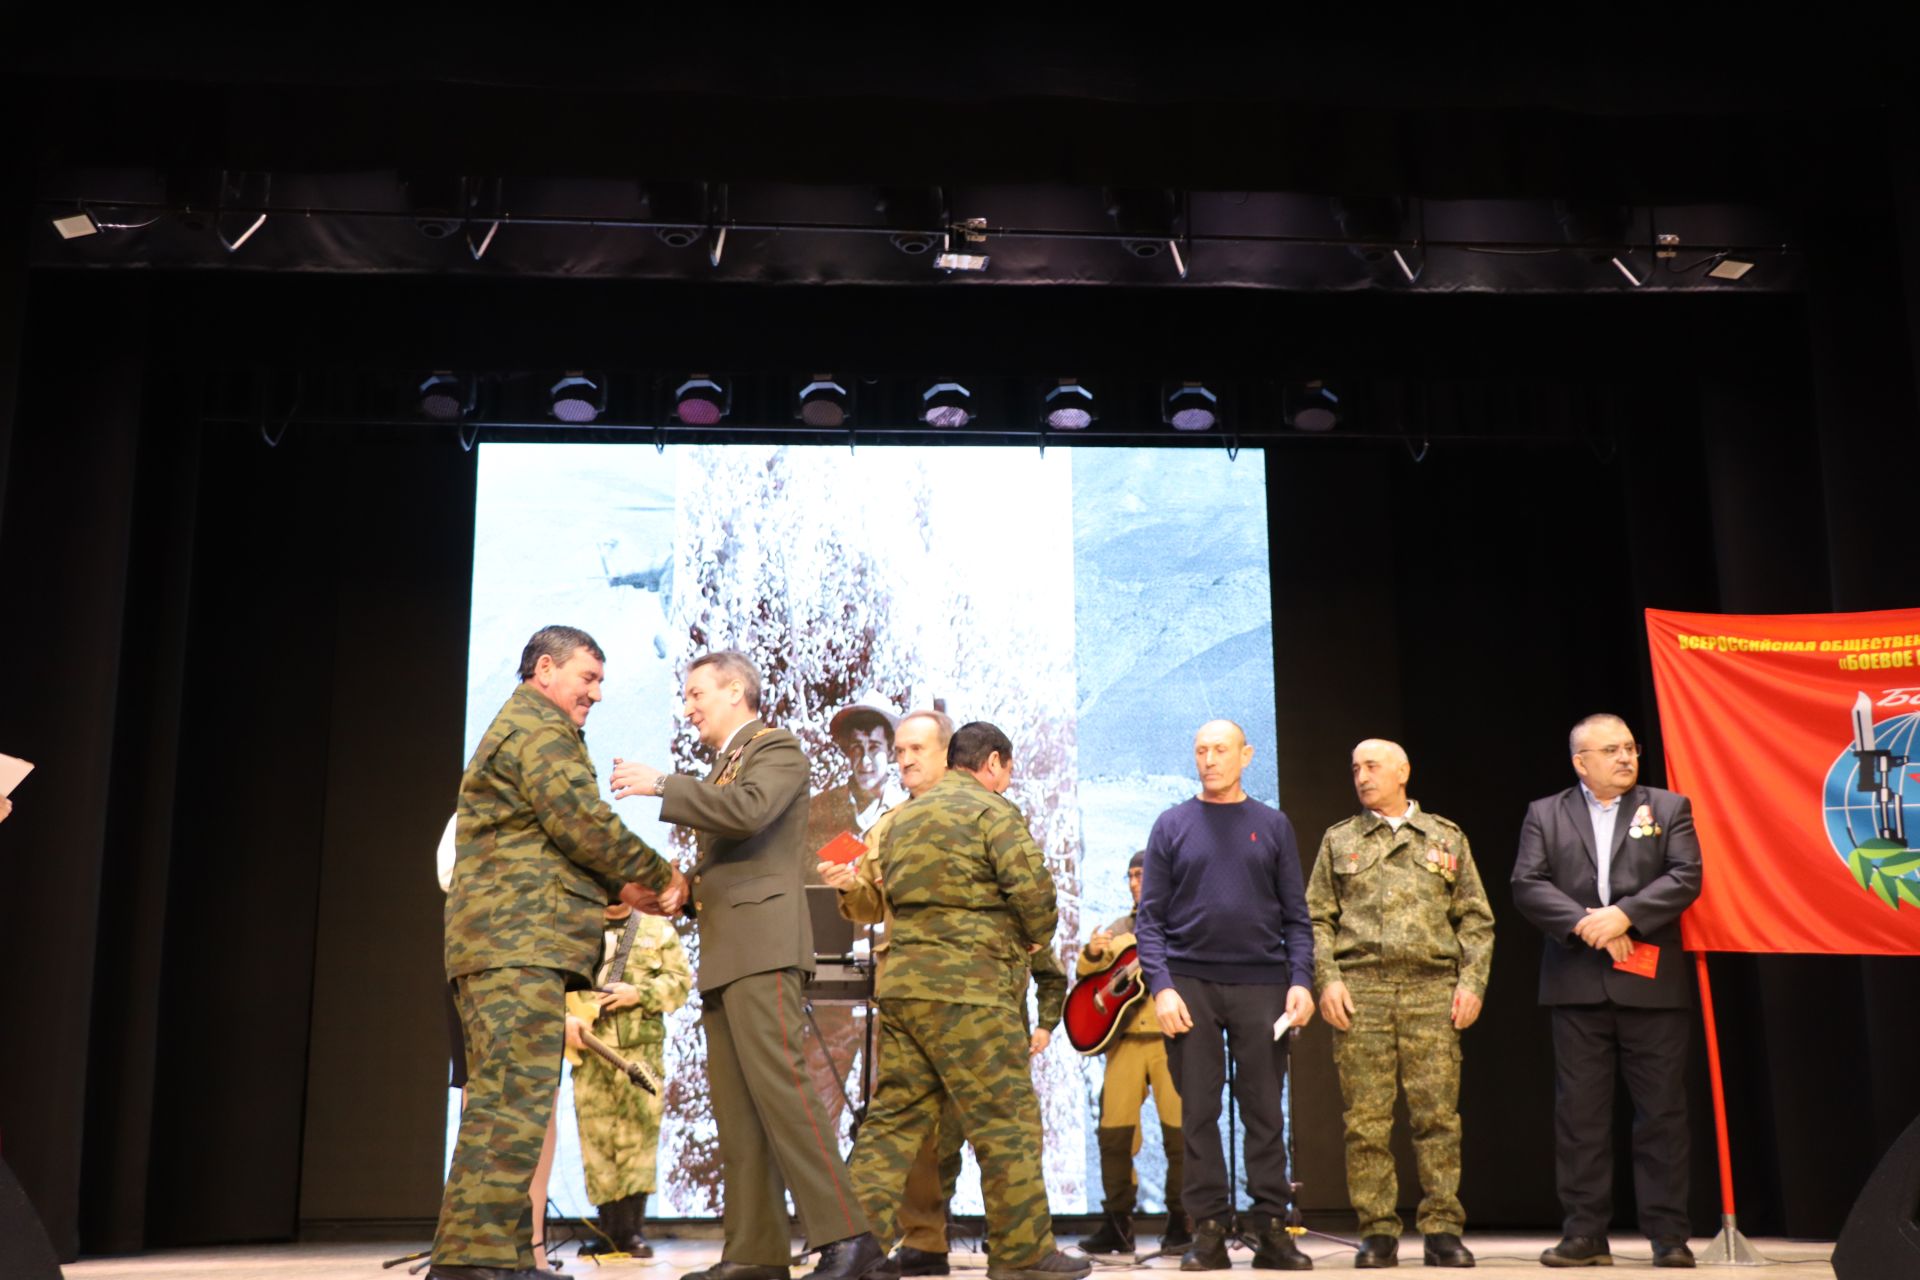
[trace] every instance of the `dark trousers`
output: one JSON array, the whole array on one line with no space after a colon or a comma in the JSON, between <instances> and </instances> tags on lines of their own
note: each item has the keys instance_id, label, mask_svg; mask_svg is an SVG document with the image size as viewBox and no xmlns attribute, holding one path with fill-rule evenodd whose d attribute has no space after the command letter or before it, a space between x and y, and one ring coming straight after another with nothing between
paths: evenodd
<instances>
[{"instance_id":1,"label":"dark trousers","mask_svg":"<svg viewBox=\"0 0 1920 1280\"><path fill-rule=\"evenodd\" d=\"M868 1222L853 1190L825 1109L812 1086L802 1048L801 973L791 968L741 977L716 991L702 991L710 1099L723 1166L723 1260L784 1268L792 1255L784 1193L790 1189L809 1246L815 1248L868 1231Z\"/></svg>"},{"instance_id":2,"label":"dark trousers","mask_svg":"<svg viewBox=\"0 0 1920 1280\"><path fill-rule=\"evenodd\" d=\"M1612 1218L1613 1160L1613 1109L1616 1069L1625 1076L1634 1109L1632 1142L1639 1227L1650 1240L1686 1239L1690 1234L1687 1208L1689 1147L1684 1072L1690 1027L1688 1010L1632 1008L1610 1004L1553 1007L1552 1030L1556 1067L1555 1092L1556 1173L1566 1236L1605 1236Z\"/></svg>"},{"instance_id":3,"label":"dark trousers","mask_svg":"<svg viewBox=\"0 0 1920 1280\"><path fill-rule=\"evenodd\" d=\"M1254 1212L1283 1216L1289 1202L1281 1091L1287 1067L1287 1036L1274 1041L1272 1026L1285 1011L1286 985L1221 984L1174 974L1173 985L1188 1007L1194 1028L1168 1041L1168 1063L1183 1106L1184 1170L1183 1206L1195 1221L1229 1218L1233 1205L1219 1123L1227 1057L1231 1053L1235 1071L1234 1097L1244 1130L1246 1184Z\"/></svg>"}]
</instances>

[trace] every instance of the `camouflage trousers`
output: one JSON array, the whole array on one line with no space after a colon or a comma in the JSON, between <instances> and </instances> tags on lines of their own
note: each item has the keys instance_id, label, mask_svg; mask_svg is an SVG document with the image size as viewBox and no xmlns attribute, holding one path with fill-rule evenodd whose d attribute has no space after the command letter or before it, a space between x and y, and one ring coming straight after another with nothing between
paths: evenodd
<instances>
[{"instance_id":1,"label":"camouflage trousers","mask_svg":"<svg viewBox=\"0 0 1920 1280\"><path fill-rule=\"evenodd\" d=\"M1038 1103L1029 1072L1028 1037L1020 1013L1010 1009L891 997L881 1003L877 1083L850 1164L852 1183L884 1248L895 1241L899 1204L909 1169L938 1124L942 1109L950 1097L964 1138L973 1144L980 1165L989 1243L996 1266L1026 1269L1054 1251L1054 1241L1042 1167L1042 1135Z\"/></svg>"},{"instance_id":2,"label":"camouflage trousers","mask_svg":"<svg viewBox=\"0 0 1920 1280\"><path fill-rule=\"evenodd\" d=\"M434 1263L529 1269L535 1266L529 1191L540 1155L560 1078L564 1030L564 977L559 971L539 968L501 968L465 975L455 981L455 996L467 1042L468 1085L454 1155L445 1188L432 1255Z\"/></svg>"},{"instance_id":3,"label":"camouflage trousers","mask_svg":"<svg viewBox=\"0 0 1920 1280\"><path fill-rule=\"evenodd\" d=\"M1458 1112L1461 1055L1458 1035L1451 1023L1452 981L1401 984L1349 984L1355 1010L1350 1031L1334 1031L1334 1051L1345 1111L1345 1148L1349 1194L1363 1235L1400 1235L1403 1225L1397 1213L1398 1186L1390 1139L1397 1087L1404 1087L1422 1195L1416 1222L1420 1233L1462 1233L1465 1212L1459 1199L1461 1123Z\"/></svg>"},{"instance_id":4,"label":"camouflage trousers","mask_svg":"<svg viewBox=\"0 0 1920 1280\"><path fill-rule=\"evenodd\" d=\"M947 1221L949 1208L962 1167L961 1150L965 1141L958 1115L950 1098L943 1107L936 1131L923 1143L907 1175L899 1209L899 1227L902 1245L927 1252L948 1252Z\"/></svg>"},{"instance_id":5,"label":"camouflage trousers","mask_svg":"<svg viewBox=\"0 0 1920 1280\"><path fill-rule=\"evenodd\" d=\"M632 1194L654 1192L663 1100L632 1083L626 1075L590 1053L572 1073L574 1102L587 1192L595 1206L611 1204ZM664 1041L618 1047L620 1055L644 1063L664 1079Z\"/></svg>"}]
</instances>

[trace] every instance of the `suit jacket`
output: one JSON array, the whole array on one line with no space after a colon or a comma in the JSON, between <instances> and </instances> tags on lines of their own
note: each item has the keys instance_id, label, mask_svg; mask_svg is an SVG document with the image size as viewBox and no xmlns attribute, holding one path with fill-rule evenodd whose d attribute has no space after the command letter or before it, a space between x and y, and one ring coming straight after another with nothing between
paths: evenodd
<instances>
[{"instance_id":1,"label":"suit jacket","mask_svg":"<svg viewBox=\"0 0 1920 1280\"><path fill-rule=\"evenodd\" d=\"M1612 900L1631 920L1630 938L1659 946L1658 972L1652 980L1614 969L1607 952L1590 947L1572 934L1588 908L1600 906L1597 859L1591 818L1583 792L1579 786L1531 803L1523 824L1511 885L1516 908L1545 934L1538 999L1545 1005L1613 1003L1631 1007L1674 1008L1690 1004L1691 981L1681 948L1679 917L1701 892L1701 862L1688 798L1673 792L1640 784L1622 796L1613 833L1610 890ZM1659 834L1630 837L1631 820L1642 805L1650 807Z\"/></svg>"},{"instance_id":2,"label":"suit jacket","mask_svg":"<svg viewBox=\"0 0 1920 1280\"><path fill-rule=\"evenodd\" d=\"M803 889L806 858L809 763L794 735L754 720L733 739L741 752L733 780L720 786L732 749L720 755L708 780L675 774L666 780L661 820L695 829L699 857L690 877L690 908L698 920L700 946L697 985L702 992L712 992L743 976L785 968L813 969L813 937Z\"/></svg>"}]
</instances>

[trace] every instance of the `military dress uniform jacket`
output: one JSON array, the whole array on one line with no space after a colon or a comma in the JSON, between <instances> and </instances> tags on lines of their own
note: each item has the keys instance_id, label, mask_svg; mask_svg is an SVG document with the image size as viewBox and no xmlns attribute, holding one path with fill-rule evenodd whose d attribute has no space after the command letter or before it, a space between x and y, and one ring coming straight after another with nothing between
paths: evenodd
<instances>
[{"instance_id":1,"label":"military dress uniform jacket","mask_svg":"<svg viewBox=\"0 0 1920 1280\"><path fill-rule=\"evenodd\" d=\"M920 795L890 813L871 852L892 916L887 957L876 978L876 996L1024 1009L1032 944L1048 949L1058 920L1054 881L1016 806L957 769Z\"/></svg>"},{"instance_id":2,"label":"military dress uniform jacket","mask_svg":"<svg viewBox=\"0 0 1920 1280\"><path fill-rule=\"evenodd\" d=\"M524 966L565 972L570 986L585 987L600 961L604 908L630 880L660 891L670 883L673 868L617 818L603 799L582 731L564 711L529 683L515 689L481 740L463 775L456 817L456 856L445 906L444 958L448 979L492 969Z\"/></svg>"},{"instance_id":3,"label":"military dress uniform jacket","mask_svg":"<svg viewBox=\"0 0 1920 1280\"><path fill-rule=\"evenodd\" d=\"M1591 816L1579 785L1531 804L1523 822L1511 887L1517 909L1545 934L1538 998L1542 1005L1614 1004L1645 1008L1682 1008L1690 1005L1690 970L1682 953L1679 917L1700 893L1702 869L1689 800L1676 792L1640 785L1620 796L1610 855L1610 898L1632 921L1629 938L1659 946L1656 976L1650 979L1616 970L1605 950L1590 947L1572 935L1588 908L1599 908L1598 867ZM1635 836L1635 819L1644 805L1654 823Z\"/></svg>"},{"instance_id":4,"label":"military dress uniform jacket","mask_svg":"<svg viewBox=\"0 0 1920 1280\"><path fill-rule=\"evenodd\" d=\"M809 764L795 736L755 719L739 730L717 759L708 780L675 774L666 778L661 820L696 829L698 859L690 877L690 908L699 921L700 955L697 983L703 993L716 990L741 977L792 967L811 973L814 967L812 931L803 889L806 871Z\"/></svg>"},{"instance_id":5,"label":"military dress uniform jacket","mask_svg":"<svg viewBox=\"0 0 1920 1280\"><path fill-rule=\"evenodd\" d=\"M1337 823L1325 833L1309 877L1306 899L1315 937L1315 983L1322 991L1331 983L1449 981L1477 996L1484 996L1490 974L1494 929L1493 915L1464 832L1453 822L1415 806L1399 829L1369 811Z\"/></svg>"},{"instance_id":6,"label":"military dress uniform jacket","mask_svg":"<svg viewBox=\"0 0 1920 1280\"><path fill-rule=\"evenodd\" d=\"M1076 977L1082 979L1111 965L1115 956L1138 942L1135 937L1136 913L1128 913L1108 925L1106 931L1112 936L1105 951L1095 958L1083 946L1076 961ZM1142 998L1119 1031L1123 1036L1162 1036L1152 999Z\"/></svg>"}]
</instances>

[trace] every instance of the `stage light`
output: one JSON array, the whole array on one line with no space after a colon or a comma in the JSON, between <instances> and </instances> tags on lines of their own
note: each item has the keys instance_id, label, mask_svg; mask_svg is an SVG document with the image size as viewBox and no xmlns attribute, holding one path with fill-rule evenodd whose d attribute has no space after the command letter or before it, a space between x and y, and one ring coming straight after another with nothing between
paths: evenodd
<instances>
[{"instance_id":1,"label":"stage light","mask_svg":"<svg viewBox=\"0 0 1920 1280\"><path fill-rule=\"evenodd\" d=\"M578 370L566 371L549 390L551 416L562 422L580 424L593 422L605 408L605 388Z\"/></svg>"},{"instance_id":2,"label":"stage light","mask_svg":"<svg viewBox=\"0 0 1920 1280\"><path fill-rule=\"evenodd\" d=\"M720 384L705 374L695 373L675 391L675 415L686 425L704 426L716 425L730 410L727 392Z\"/></svg>"},{"instance_id":3,"label":"stage light","mask_svg":"<svg viewBox=\"0 0 1920 1280\"><path fill-rule=\"evenodd\" d=\"M900 252L917 258L931 254L944 247L945 237L937 229L947 223L945 192L940 187L882 187L877 191L874 209L895 230L890 236L890 243Z\"/></svg>"},{"instance_id":4,"label":"stage light","mask_svg":"<svg viewBox=\"0 0 1920 1280\"><path fill-rule=\"evenodd\" d=\"M1724 257L1706 272L1709 277L1729 281L1741 280L1755 265L1752 261L1731 257Z\"/></svg>"},{"instance_id":5,"label":"stage light","mask_svg":"<svg viewBox=\"0 0 1920 1280\"><path fill-rule=\"evenodd\" d=\"M439 421L456 421L471 413L475 405L475 387L472 378L456 375L449 371L435 371L419 385L417 402L418 410L423 416Z\"/></svg>"},{"instance_id":6,"label":"stage light","mask_svg":"<svg viewBox=\"0 0 1920 1280\"><path fill-rule=\"evenodd\" d=\"M400 181L416 230L427 239L444 240L460 234L470 202L467 178L438 174L405 174Z\"/></svg>"},{"instance_id":7,"label":"stage light","mask_svg":"<svg viewBox=\"0 0 1920 1280\"><path fill-rule=\"evenodd\" d=\"M1164 420L1178 431L1197 431L1211 429L1218 422L1218 396L1198 381L1185 381L1165 398Z\"/></svg>"},{"instance_id":8,"label":"stage light","mask_svg":"<svg viewBox=\"0 0 1920 1280\"><path fill-rule=\"evenodd\" d=\"M100 226L88 211L83 209L75 213L53 217L51 221L53 227L64 241L93 235L99 232Z\"/></svg>"},{"instance_id":9,"label":"stage light","mask_svg":"<svg viewBox=\"0 0 1920 1280\"><path fill-rule=\"evenodd\" d=\"M1107 191L1107 212L1121 238L1120 245L1131 256L1142 259L1156 258L1177 238L1178 199L1174 190L1163 188L1114 188Z\"/></svg>"},{"instance_id":10,"label":"stage light","mask_svg":"<svg viewBox=\"0 0 1920 1280\"><path fill-rule=\"evenodd\" d=\"M931 426L942 428L958 428L966 426L972 419L970 392L961 384L951 381L941 381L933 384L923 394L923 410L920 418Z\"/></svg>"},{"instance_id":11,"label":"stage light","mask_svg":"<svg viewBox=\"0 0 1920 1280\"><path fill-rule=\"evenodd\" d=\"M821 373L813 375L813 379L799 392L799 416L802 422L811 427L836 428L842 426L851 415L850 398L845 387L835 382L830 374Z\"/></svg>"},{"instance_id":12,"label":"stage light","mask_svg":"<svg viewBox=\"0 0 1920 1280\"><path fill-rule=\"evenodd\" d=\"M1048 391L1043 402L1046 426L1061 430L1080 430L1088 428L1095 419L1092 393L1078 383L1078 379L1062 378L1057 386Z\"/></svg>"},{"instance_id":13,"label":"stage light","mask_svg":"<svg viewBox=\"0 0 1920 1280\"><path fill-rule=\"evenodd\" d=\"M1298 431L1321 432L1330 430L1340 423L1342 412L1339 396L1321 380L1316 379L1288 389L1285 404L1285 411L1288 424Z\"/></svg>"}]
</instances>

